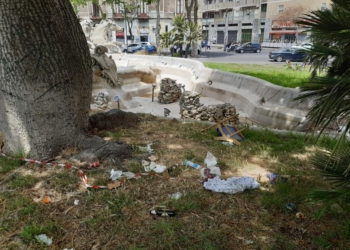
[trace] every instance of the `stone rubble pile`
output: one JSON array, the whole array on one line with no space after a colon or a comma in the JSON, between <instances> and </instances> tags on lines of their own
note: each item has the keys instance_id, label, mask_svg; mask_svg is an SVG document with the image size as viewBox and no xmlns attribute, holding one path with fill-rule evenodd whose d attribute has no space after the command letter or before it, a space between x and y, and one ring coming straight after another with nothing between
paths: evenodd
<instances>
[{"instance_id":1,"label":"stone rubble pile","mask_svg":"<svg viewBox=\"0 0 350 250\"><path fill-rule=\"evenodd\" d=\"M200 94L193 92L189 91L185 91L184 95L181 97L180 104L180 112L181 118L199 120L203 121L218 122L226 118L237 114L236 109L233 105L228 103L224 104L204 106L205 105L200 103ZM227 123L236 124L239 122L238 116L237 116L227 121Z\"/></svg>"},{"instance_id":2,"label":"stone rubble pile","mask_svg":"<svg viewBox=\"0 0 350 250\"><path fill-rule=\"evenodd\" d=\"M105 93L101 93L103 92L99 93L95 98L94 96L94 103L96 108L102 110L106 109L108 105L107 96L107 95L103 94Z\"/></svg>"},{"instance_id":3,"label":"stone rubble pile","mask_svg":"<svg viewBox=\"0 0 350 250\"><path fill-rule=\"evenodd\" d=\"M174 103L175 102L181 97L182 93L181 88L181 84L177 84L175 80L168 78L163 78L161 81L160 87L160 91L158 95L158 102L164 104Z\"/></svg>"}]
</instances>

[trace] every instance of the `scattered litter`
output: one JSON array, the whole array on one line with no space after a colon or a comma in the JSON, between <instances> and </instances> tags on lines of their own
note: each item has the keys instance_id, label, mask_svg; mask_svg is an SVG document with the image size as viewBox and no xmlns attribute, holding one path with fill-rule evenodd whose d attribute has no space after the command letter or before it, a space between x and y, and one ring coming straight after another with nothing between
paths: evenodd
<instances>
[{"instance_id":1,"label":"scattered litter","mask_svg":"<svg viewBox=\"0 0 350 250\"><path fill-rule=\"evenodd\" d=\"M207 155L204 161L205 166L208 167L216 166L217 162L217 158L212 154L211 154L208 150Z\"/></svg>"},{"instance_id":2,"label":"scattered litter","mask_svg":"<svg viewBox=\"0 0 350 250\"><path fill-rule=\"evenodd\" d=\"M126 177L128 179L134 178L135 176L135 174L131 172L122 172L122 177ZM139 178L140 178L140 176L136 177Z\"/></svg>"},{"instance_id":3,"label":"scattered litter","mask_svg":"<svg viewBox=\"0 0 350 250\"><path fill-rule=\"evenodd\" d=\"M62 250L74 250L74 248L69 248L71 249L65 248Z\"/></svg>"},{"instance_id":4,"label":"scattered litter","mask_svg":"<svg viewBox=\"0 0 350 250\"><path fill-rule=\"evenodd\" d=\"M204 168L200 170L201 174L201 175L204 180L211 179L217 176L219 177L221 176L221 172L219 167L217 167L213 166L215 167L205 168Z\"/></svg>"},{"instance_id":5,"label":"scattered litter","mask_svg":"<svg viewBox=\"0 0 350 250\"><path fill-rule=\"evenodd\" d=\"M112 183L107 184L108 189L112 189L117 188L121 186L121 183L119 181L115 181Z\"/></svg>"},{"instance_id":6,"label":"scattered litter","mask_svg":"<svg viewBox=\"0 0 350 250\"><path fill-rule=\"evenodd\" d=\"M292 203L288 203L287 202L286 207L289 211L292 211L296 209L296 205Z\"/></svg>"},{"instance_id":7,"label":"scattered litter","mask_svg":"<svg viewBox=\"0 0 350 250\"><path fill-rule=\"evenodd\" d=\"M177 164L170 167L167 169L168 173L170 173L175 170L177 170L175 169L179 166L177 165Z\"/></svg>"},{"instance_id":8,"label":"scattered litter","mask_svg":"<svg viewBox=\"0 0 350 250\"><path fill-rule=\"evenodd\" d=\"M38 235L34 237L39 241L44 243L49 246L52 244L52 238L49 238L45 235L47 234L40 234L42 235Z\"/></svg>"},{"instance_id":9,"label":"scattered litter","mask_svg":"<svg viewBox=\"0 0 350 250\"><path fill-rule=\"evenodd\" d=\"M222 144L225 145L234 145L232 142L222 141Z\"/></svg>"},{"instance_id":10,"label":"scattered litter","mask_svg":"<svg viewBox=\"0 0 350 250\"><path fill-rule=\"evenodd\" d=\"M170 194L169 197L173 199L177 200L183 195L179 192L175 192L177 193Z\"/></svg>"},{"instance_id":11,"label":"scattered litter","mask_svg":"<svg viewBox=\"0 0 350 250\"><path fill-rule=\"evenodd\" d=\"M272 184L276 183L278 176L277 174L271 173L266 176L268 177L271 184Z\"/></svg>"},{"instance_id":12,"label":"scattered litter","mask_svg":"<svg viewBox=\"0 0 350 250\"><path fill-rule=\"evenodd\" d=\"M214 192L219 192L228 193L232 194L244 191L246 189L252 189L259 188L260 184L255 180L251 177L233 177L229 178L226 180L221 180L219 176L217 176L211 179L210 180L209 178L207 182L204 182L204 187L208 190L210 190Z\"/></svg>"},{"instance_id":13,"label":"scattered litter","mask_svg":"<svg viewBox=\"0 0 350 250\"><path fill-rule=\"evenodd\" d=\"M254 241L252 240L245 240L244 243L246 245L250 245L254 243Z\"/></svg>"},{"instance_id":14,"label":"scattered litter","mask_svg":"<svg viewBox=\"0 0 350 250\"><path fill-rule=\"evenodd\" d=\"M153 155L147 158L151 161L157 161L159 158L157 156Z\"/></svg>"},{"instance_id":15,"label":"scattered litter","mask_svg":"<svg viewBox=\"0 0 350 250\"><path fill-rule=\"evenodd\" d=\"M121 177L122 173L122 171L116 170L118 171L114 171L113 168L110 173L111 173L110 178L113 182L114 181Z\"/></svg>"},{"instance_id":16,"label":"scattered litter","mask_svg":"<svg viewBox=\"0 0 350 250\"><path fill-rule=\"evenodd\" d=\"M154 153L154 150L151 148L152 144L151 142L149 145L148 143L146 147L141 146L137 147L142 151L150 153Z\"/></svg>"},{"instance_id":17,"label":"scattered litter","mask_svg":"<svg viewBox=\"0 0 350 250\"><path fill-rule=\"evenodd\" d=\"M148 162L144 160L142 160L142 164L146 172L148 172L153 171L157 173L161 173L165 171L167 168L167 167L162 165L158 165L158 164L152 161L151 163Z\"/></svg>"},{"instance_id":18,"label":"scattered litter","mask_svg":"<svg viewBox=\"0 0 350 250\"><path fill-rule=\"evenodd\" d=\"M158 207L154 209L150 210L150 214L153 215L157 215L163 217L174 217L176 216L175 211L168 209L163 206L159 206L161 207Z\"/></svg>"},{"instance_id":19,"label":"scattered litter","mask_svg":"<svg viewBox=\"0 0 350 250\"><path fill-rule=\"evenodd\" d=\"M48 204L52 201L51 200L50 197L46 196L43 198L43 203Z\"/></svg>"},{"instance_id":20,"label":"scattered litter","mask_svg":"<svg viewBox=\"0 0 350 250\"><path fill-rule=\"evenodd\" d=\"M208 150L207 155L204 161L204 166L205 164L206 168L201 169L201 175L205 182L207 179L211 179L217 176L219 177L221 176L221 172L219 167L216 166L217 162L217 158L212 154L211 154Z\"/></svg>"},{"instance_id":21,"label":"scattered litter","mask_svg":"<svg viewBox=\"0 0 350 250\"><path fill-rule=\"evenodd\" d=\"M299 212L298 213L297 211L296 216L298 219L303 219L304 217L303 213Z\"/></svg>"},{"instance_id":22,"label":"scattered litter","mask_svg":"<svg viewBox=\"0 0 350 250\"><path fill-rule=\"evenodd\" d=\"M184 166L190 166L195 169L199 169L202 167L200 165L191 161L187 160L186 159L183 163Z\"/></svg>"},{"instance_id":23,"label":"scattered litter","mask_svg":"<svg viewBox=\"0 0 350 250\"><path fill-rule=\"evenodd\" d=\"M79 205L79 200L77 199L74 200L74 204L75 206Z\"/></svg>"}]
</instances>

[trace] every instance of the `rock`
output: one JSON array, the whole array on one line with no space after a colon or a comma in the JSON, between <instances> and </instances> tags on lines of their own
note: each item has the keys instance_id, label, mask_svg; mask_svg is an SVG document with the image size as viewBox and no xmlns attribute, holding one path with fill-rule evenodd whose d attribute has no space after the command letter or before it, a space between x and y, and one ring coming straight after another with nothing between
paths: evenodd
<instances>
[{"instance_id":1,"label":"rock","mask_svg":"<svg viewBox=\"0 0 350 250\"><path fill-rule=\"evenodd\" d=\"M169 78L163 78L161 81L160 87L160 91L158 95L158 102L164 104L174 103L175 102L181 97L182 93L181 88L181 84L176 84L176 80L173 80Z\"/></svg>"},{"instance_id":2,"label":"rock","mask_svg":"<svg viewBox=\"0 0 350 250\"><path fill-rule=\"evenodd\" d=\"M339 213L343 213L344 211L342 207L337 203L335 203L331 205L331 210L334 212Z\"/></svg>"}]
</instances>

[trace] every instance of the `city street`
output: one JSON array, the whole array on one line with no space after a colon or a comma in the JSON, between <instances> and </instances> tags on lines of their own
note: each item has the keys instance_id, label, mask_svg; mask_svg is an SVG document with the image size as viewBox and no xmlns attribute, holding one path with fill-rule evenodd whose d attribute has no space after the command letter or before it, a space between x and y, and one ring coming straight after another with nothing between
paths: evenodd
<instances>
[{"instance_id":1,"label":"city street","mask_svg":"<svg viewBox=\"0 0 350 250\"><path fill-rule=\"evenodd\" d=\"M211 46L211 50L202 49L201 55L191 59L198 60L202 62L215 62L230 63L253 64L263 64L280 65L284 65L285 62L278 63L278 62L269 61L269 52L277 49L267 48L262 48L261 53L242 53L244 54L233 52L224 52L222 48L218 50L218 46Z\"/></svg>"}]
</instances>

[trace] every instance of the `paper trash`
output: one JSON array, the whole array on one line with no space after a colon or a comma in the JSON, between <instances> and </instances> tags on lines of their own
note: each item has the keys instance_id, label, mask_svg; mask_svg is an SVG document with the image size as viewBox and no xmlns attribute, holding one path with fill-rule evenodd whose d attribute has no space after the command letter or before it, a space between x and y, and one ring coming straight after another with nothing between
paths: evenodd
<instances>
[{"instance_id":1,"label":"paper trash","mask_svg":"<svg viewBox=\"0 0 350 250\"><path fill-rule=\"evenodd\" d=\"M49 246L52 244L52 238L49 238L45 235L47 234L40 234L42 235L38 235L34 237L39 241L44 243Z\"/></svg>"},{"instance_id":2,"label":"paper trash","mask_svg":"<svg viewBox=\"0 0 350 250\"><path fill-rule=\"evenodd\" d=\"M208 181L204 183L204 187L208 190L210 190L214 192L220 192L233 194L235 193L242 192L246 189L253 189L258 188L261 186L260 185L254 178L245 176L246 177L233 177L229 178L226 180L222 180L217 176L212 179L208 179Z\"/></svg>"},{"instance_id":3,"label":"paper trash","mask_svg":"<svg viewBox=\"0 0 350 250\"><path fill-rule=\"evenodd\" d=\"M154 151L151 147L152 143L149 144L148 143L146 147L140 146L138 148L143 151L146 152L150 153L154 153Z\"/></svg>"},{"instance_id":4,"label":"paper trash","mask_svg":"<svg viewBox=\"0 0 350 250\"><path fill-rule=\"evenodd\" d=\"M146 162L148 161L143 160L142 162L142 166L143 165L146 172L148 172L153 171L157 173L161 173L165 171L166 170L166 166L159 165L156 163L152 161L151 163Z\"/></svg>"}]
</instances>

